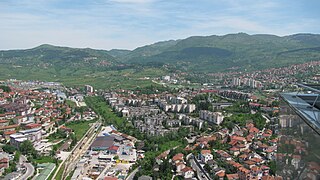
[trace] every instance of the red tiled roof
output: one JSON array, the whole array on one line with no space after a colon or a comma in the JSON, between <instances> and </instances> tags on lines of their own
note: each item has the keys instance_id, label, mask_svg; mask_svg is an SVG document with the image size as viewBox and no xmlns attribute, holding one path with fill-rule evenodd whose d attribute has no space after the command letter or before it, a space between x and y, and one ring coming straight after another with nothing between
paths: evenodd
<instances>
[{"instance_id":1,"label":"red tiled roof","mask_svg":"<svg viewBox=\"0 0 320 180\"><path fill-rule=\"evenodd\" d=\"M16 128L20 126L17 124L13 124L15 125L3 126L5 127L0 127L0 130L4 130L14 128Z\"/></svg>"},{"instance_id":2,"label":"red tiled roof","mask_svg":"<svg viewBox=\"0 0 320 180\"><path fill-rule=\"evenodd\" d=\"M112 146L108 149L111 150L112 150L116 151L120 148L117 146Z\"/></svg>"},{"instance_id":3,"label":"red tiled roof","mask_svg":"<svg viewBox=\"0 0 320 180\"><path fill-rule=\"evenodd\" d=\"M0 120L0 123L7 123L9 121L7 120Z\"/></svg>"},{"instance_id":4,"label":"red tiled roof","mask_svg":"<svg viewBox=\"0 0 320 180\"><path fill-rule=\"evenodd\" d=\"M224 177L225 175L225 171L223 170L218 171L216 174L218 177Z\"/></svg>"},{"instance_id":5,"label":"red tiled roof","mask_svg":"<svg viewBox=\"0 0 320 180\"><path fill-rule=\"evenodd\" d=\"M16 130L11 130L13 131L8 131L4 132L4 135L9 135L17 133L16 132Z\"/></svg>"},{"instance_id":6,"label":"red tiled roof","mask_svg":"<svg viewBox=\"0 0 320 180\"><path fill-rule=\"evenodd\" d=\"M186 167L181 170L183 172L193 171L194 170L190 167Z\"/></svg>"},{"instance_id":7,"label":"red tiled roof","mask_svg":"<svg viewBox=\"0 0 320 180\"><path fill-rule=\"evenodd\" d=\"M104 177L104 180L118 180L118 178L114 177Z\"/></svg>"},{"instance_id":8,"label":"red tiled roof","mask_svg":"<svg viewBox=\"0 0 320 180\"><path fill-rule=\"evenodd\" d=\"M244 161L244 163L250 165L254 165L256 163L254 161L248 160L246 161Z\"/></svg>"},{"instance_id":9,"label":"red tiled roof","mask_svg":"<svg viewBox=\"0 0 320 180\"><path fill-rule=\"evenodd\" d=\"M180 161L181 160L182 162L184 155L181 153L176 154L175 156L173 156L172 160L175 161Z\"/></svg>"},{"instance_id":10,"label":"red tiled roof","mask_svg":"<svg viewBox=\"0 0 320 180\"><path fill-rule=\"evenodd\" d=\"M231 139L233 140L240 141L244 141L247 140L243 137L239 136L232 136Z\"/></svg>"},{"instance_id":11,"label":"red tiled roof","mask_svg":"<svg viewBox=\"0 0 320 180\"><path fill-rule=\"evenodd\" d=\"M2 158L1 160L0 158L0 163L8 163L9 161L9 159L7 158Z\"/></svg>"},{"instance_id":12,"label":"red tiled roof","mask_svg":"<svg viewBox=\"0 0 320 180\"><path fill-rule=\"evenodd\" d=\"M201 154L211 154L211 150L201 150Z\"/></svg>"},{"instance_id":13,"label":"red tiled roof","mask_svg":"<svg viewBox=\"0 0 320 180\"><path fill-rule=\"evenodd\" d=\"M237 174L228 174L226 175L228 180L235 180L239 179L239 175Z\"/></svg>"},{"instance_id":14,"label":"red tiled roof","mask_svg":"<svg viewBox=\"0 0 320 180\"><path fill-rule=\"evenodd\" d=\"M258 133L259 131L259 129L255 127L251 127L249 130L250 133Z\"/></svg>"},{"instance_id":15,"label":"red tiled roof","mask_svg":"<svg viewBox=\"0 0 320 180\"><path fill-rule=\"evenodd\" d=\"M41 124L33 123L29 124L28 125L27 123L26 128L31 129L41 127Z\"/></svg>"},{"instance_id":16,"label":"red tiled roof","mask_svg":"<svg viewBox=\"0 0 320 180\"><path fill-rule=\"evenodd\" d=\"M258 163L262 162L262 159L261 159L254 157L255 158L251 158L250 160Z\"/></svg>"},{"instance_id":17,"label":"red tiled roof","mask_svg":"<svg viewBox=\"0 0 320 180\"><path fill-rule=\"evenodd\" d=\"M292 158L295 159L299 159L300 161L301 157L300 155L293 155Z\"/></svg>"}]
</instances>

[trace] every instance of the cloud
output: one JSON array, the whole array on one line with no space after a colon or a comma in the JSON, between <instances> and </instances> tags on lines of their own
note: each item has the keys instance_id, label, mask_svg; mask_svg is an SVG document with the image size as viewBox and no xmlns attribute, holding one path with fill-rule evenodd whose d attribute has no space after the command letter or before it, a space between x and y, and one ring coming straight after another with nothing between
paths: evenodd
<instances>
[{"instance_id":1,"label":"cloud","mask_svg":"<svg viewBox=\"0 0 320 180\"><path fill-rule=\"evenodd\" d=\"M0 16L1 20L0 35L0 49L24 48L31 47L44 43L77 47L88 47L104 49L119 48L133 48L161 40L176 39L184 38L195 35L207 35L243 32L253 34L258 33L284 35L301 32L319 33L320 26L319 13L316 7L309 5L307 10L301 3L292 3L288 0L280 1L272 0L267 2L260 0L198 0L194 2L187 0L176 0L172 1L154 0L85 0L81 1L73 0L38 0L32 1L24 0L0 1Z\"/></svg>"}]
</instances>

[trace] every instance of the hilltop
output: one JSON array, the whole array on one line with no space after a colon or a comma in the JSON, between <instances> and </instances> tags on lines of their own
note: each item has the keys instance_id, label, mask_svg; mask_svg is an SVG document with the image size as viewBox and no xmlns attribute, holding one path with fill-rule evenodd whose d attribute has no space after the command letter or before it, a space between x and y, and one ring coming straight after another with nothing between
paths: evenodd
<instances>
[{"instance_id":1,"label":"hilltop","mask_svg":"<svg viewBox=\"0 0 320 180\"><path fill-rule=\"evenodd\" d=\"M210 36L195 36L184 39L159 42L130 50L115 49L111 50L99 50L87 48L78 48L62 47L45 44L31 49L21 50L14 50L0 51L0 79L16 78L19 79L34 79L67 82L67 84L78 85L88 82L111 83L105 86L114 86L115 84L109 81L111 77L119 85L120 80L132 81L132 77L137 78L148 76L148 73L153 72L150 76L156 76L164 74L169 69L174 71L179 70L185 72L224 72L236 69L246 71L286 66L311 61L316 61L320 59L320 35L316 34L298 34L286 36L279 36L263 34L253 35L242 33L219 36L214 35Z\"/></svg>"}]
</instances>

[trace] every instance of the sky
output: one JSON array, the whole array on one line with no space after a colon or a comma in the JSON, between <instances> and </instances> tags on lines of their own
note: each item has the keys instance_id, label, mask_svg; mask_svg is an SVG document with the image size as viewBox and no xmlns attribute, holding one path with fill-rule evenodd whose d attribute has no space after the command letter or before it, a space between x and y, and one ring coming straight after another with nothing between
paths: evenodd
<instances>
[{"instance_id":1,"label":"sky","mask_svg":"<svg viewBox=\"0 0 320 180\"><path fill-rule=\"evenodd\" d=\"M193 36L221 35L242 32L250 34L272 34L283 36L298 33L320 33L320 0L314 0L191 0L0 0L0 49L4 50L11 49L21 49L32 48L42 44L48 44L80 48L113 49L131 49L161 41L173 39L181 39Z\"/></svg>"}]
</instances>

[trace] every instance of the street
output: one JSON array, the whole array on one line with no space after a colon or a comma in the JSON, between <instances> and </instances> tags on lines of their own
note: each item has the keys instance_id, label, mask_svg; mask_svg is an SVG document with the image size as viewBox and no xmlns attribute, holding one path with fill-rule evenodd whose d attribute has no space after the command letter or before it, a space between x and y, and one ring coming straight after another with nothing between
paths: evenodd
<instances>
[{"instance_id":1,"label":"street","mask_svg":"<svg viewBox=\"0 0 320 180\"><path fill-rule=\"evenodd\" d=\"M137 168L128 175L130 176L127 176L126 180L133 180L133 179L135 175L139 170L140 167Z\"/></svg>"},{"instance_id":2,"label":"street","mask_svg":"<svg viewBox=\"0 0 320 180\"><path fill-rule=\"evenodd\" d=\"M21 162L23 166L26 167L26 171L24 175L23 173L23 176L18 179L24 180L27 179L32 176L33 176L35 170L32 164L30 163L26 163L27 159L25 156L21 155L19 160L20 162L20 164Z\"/></svg>"},{"instance_id":3,"label":"street","mask_svg":"<svg viewBox=\"0 0 320 180\"><path fill-rule=\"evenodd\" d=\"M204 175L202 168L201 170L201 166L200 168L195 161L194 157L193 159L192 157L190 160L191 167L195 170L196 170L197 175L198 179L203 180L210 180L212 179L208 179L205 174Z\"/></svg>"},{"instance_id":4,"label":"street","mask_svg":"<svg viewBox=\"0 0 320 180\"><path fill-rule=\"evenodd\" d=\"M72 151L72 152L66 160L65 162L65 166L63 175L65 175L62 177L66 177L76 166L81 157L86 151L90 146L92 142L95 138L98 133L99 132L94 130L97 129L101 126L101 122L97 122L93 124L87 132L86 134L78 143L74 148Z\"/></svg>"}]
</instances>

